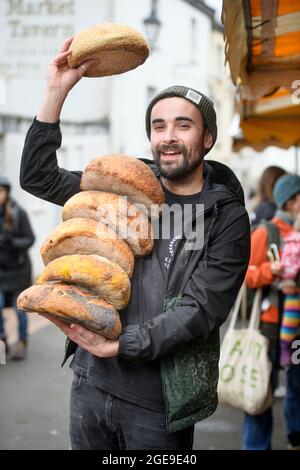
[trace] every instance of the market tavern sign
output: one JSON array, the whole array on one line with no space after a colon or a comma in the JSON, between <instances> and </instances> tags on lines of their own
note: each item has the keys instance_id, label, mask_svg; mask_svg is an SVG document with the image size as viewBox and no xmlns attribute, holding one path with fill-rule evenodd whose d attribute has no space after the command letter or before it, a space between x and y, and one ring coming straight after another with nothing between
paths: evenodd
<instances>
[{"instance_id":1,"label":"market tavern sign","mask_svg":"<svg viewBox=\"0 0 300 470\"><path fill-rule=\"evenodd\" d=\"M45 73L49 60L56 54L58 49L65 38L74 34L75 15L79 15L79 2L75 0L43 0L39 1L13 0L0 1L0 28L1 32L0 53L0 69L7 77L20 76L40 76Z\"/></svg>"},{"instance_id":2,"label":"market tavern sign","mask_svg":"<svg viewBox=\"0 0 300 470\"><path fill-rule=\"evenodd\" d=\"M5 16L7 20L8 29L12 38L31 37L51 37L59 35L66 37L73 33L73 25L57 23L52 24L29 24L24 22L25 19L38 16L46 18L53 16L73 16L75 13L75 9L74 0L69 1L47 0L36 2L20 0L6 0L6 9Z\"/></svg>"},{"instance_id":3,"label":"market tavern sign","mask_svg":"<svg viewBox=\"0 0 300 470\"><path fill-rule=\"evenodd\" d=\"M6 8L7 6L6 16L17 15L71 15L75 13L74 8L74 0L68 1L46 0L37 1L13 0L6 0Z\"/></svg>"}]
</instances>

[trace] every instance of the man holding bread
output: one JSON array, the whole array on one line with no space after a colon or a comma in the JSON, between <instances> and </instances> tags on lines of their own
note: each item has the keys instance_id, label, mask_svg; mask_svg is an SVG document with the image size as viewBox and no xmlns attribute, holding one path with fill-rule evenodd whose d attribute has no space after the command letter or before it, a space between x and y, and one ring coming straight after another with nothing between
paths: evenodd
<instances>
[{"instance_id":1,"label":"man holding bread","mask_svg":"<svg viewBox=\"0 0 300 470\"><path fill-rule=\"evenodd\" d=\"M70 409L70 431L72 448L101 450L122 449L137 449L192 450L195 423L211 415L217 407L217 395L219 344L219 327L226 320L246 273L249 257L249 221L244 205L243 189L230 168L218 162L204 161L204 157L215 143L217 136L216 117L212 101L200 92L181 86L173 86L157 95L148 106L146 114L146 130L150 140L154 160L143 160L154 172L162 187L167 207L177 203L182 209L186 204L203 207L202 216L203 244L195 249L188 248L189 241L185 234L172 232L169 239L156 239L151 254L136 259L131 282L131 297L128 305L120 314L123 329L117 340L111 340L77 325L52 320L69 337L65 359L75 352L71 365L74 373ZM63 104L70 90L85 74L93 63L92 59L86 60L78 68L69 68L67 59L72 38L69 38L49 66L47 88L41 107L27 134L22 158L20 180L22 188L38 197L63 206L67 200L80 191L81 172L64 170L58 167L56 153L61 143L59 120ZM194 210L191 219L184 222L192 230L196 221Z\"/></svg>"}]
</instances>

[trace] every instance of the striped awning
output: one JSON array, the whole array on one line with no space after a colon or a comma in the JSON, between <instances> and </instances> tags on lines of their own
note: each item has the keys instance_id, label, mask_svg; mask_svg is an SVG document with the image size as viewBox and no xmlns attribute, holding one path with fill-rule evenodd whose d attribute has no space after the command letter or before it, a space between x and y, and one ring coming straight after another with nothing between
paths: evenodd
<instances>
[{"instance_id":1,"label":"striped awning","mask_svg":"<svg viewBox=\"0 0 300 470\"><path fill-rule=\"evenodd\" d=\"M300 146L300 0L223 0L223 7L222 18L224 26L225 48L226 59L229 63L232 78L237 87L237 99L240 122L243 138L234 139L233 149L237 150L248 145L260 151L270 145L274 145L284 148L292 146Z\"/></svg>"},{"instance_id":2,"label":"striped awning","mask_svg":"<svg viewBox=\"0 0 300 470\"><path fill-rule=\"evenodd\" d=\"M293 99L288 90L281 88L273 93L258 100L254 101L249 101L241 100L239 108L240 114L240 125L243 134L243 138L238 138L233 140L233 147L236 152L246 146L250 146L256 150L261 151L271 145L287 149L292 146L300 146L300 104L293 103Z\"/></svg>"},{"instance_id":3,"label":"striped awning","mask_svg":"<svg viewBox=\"0 0 300 470\"><path fill-rule=\"evenodd\" d=\"M226 59L229 63L234 83L240 86L241 95L244 99L253 100L272 92L279 86L290 88L292 83L300 78L300 0L223 0L222 20L224 25L225 47Z\"/></svg>"}]
</instances>

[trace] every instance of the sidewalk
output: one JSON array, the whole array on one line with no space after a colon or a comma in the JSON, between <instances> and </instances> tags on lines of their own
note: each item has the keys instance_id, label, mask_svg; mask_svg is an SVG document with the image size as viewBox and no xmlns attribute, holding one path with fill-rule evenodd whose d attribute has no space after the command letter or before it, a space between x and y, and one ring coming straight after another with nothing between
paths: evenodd
<instances>
[{"instance_id":1,"label":"sidewalk","mask_svg":"<svg viewBox=\"0 0 300 470\"><path fill-rule=\"evenodd\" d=\"M71 371L68 367L60 368L63 356L65 336L45 319L37 315L29 314L30 324L29 351L27 360L18 362L7 359L7 364L0 366L0 449L68 449L69 445L68 432L68 397L72 375ZM7 331L11 331L14 321L10 319Z\"/></svg>"},{"instance_id":2,"label":"sidewalk","mask_svg":"<svg viewBox=\"0 0 300 470\"><path fill-rule=\"evenodd\" d=\"M30 330L29 353L27 361L21 362L8 361L6 365L0 366L0 449L69 449L68 426L68 409L69 393L72 375L68 366L60 367L63 355L65 336L55 327L50 325L48 321L36 315L30 314ZM197 424L195 429L194 450L201 450L208 449L215 450L232 449L237 450L241 448L242 413L228 406L219 406L215 414L208 419ZM273 449L286 449L282 408L283 403L282 399L276 399L274 409L274 430ZM14 325L10 323L10 330Z\"/></svg>"}]
</instances>

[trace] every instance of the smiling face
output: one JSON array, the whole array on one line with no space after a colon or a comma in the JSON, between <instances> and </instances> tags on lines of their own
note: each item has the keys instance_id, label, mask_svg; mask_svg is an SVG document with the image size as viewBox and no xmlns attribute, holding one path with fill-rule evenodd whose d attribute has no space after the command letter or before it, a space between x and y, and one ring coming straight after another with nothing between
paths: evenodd
<instances>
[{"instance_id":1,"label":"smiling face","mask_svg":"<svg viewBox=\"0 0 300 470\"><path fill-rule=\"evenodd\" d=\"M202 164L206 149L212 146L212 138L210 133L205 127L202 115L195 105L183 98L179 97L161 99L153 106L150 118L151 126L151 147L154 159L159 167L162 176L170 180L178 180L186 177Z\"/></svg>"}]
</instances>

